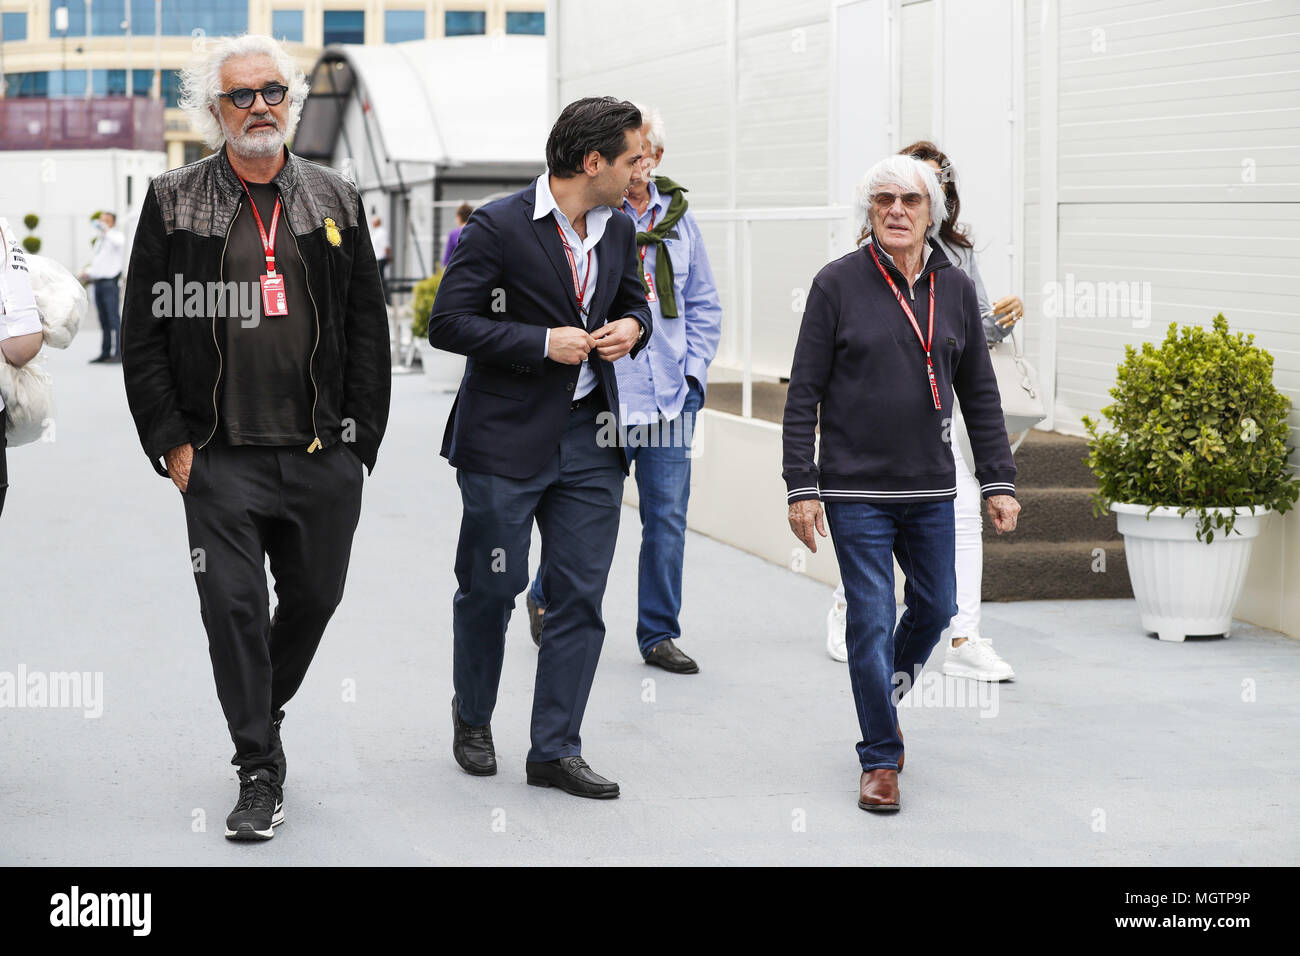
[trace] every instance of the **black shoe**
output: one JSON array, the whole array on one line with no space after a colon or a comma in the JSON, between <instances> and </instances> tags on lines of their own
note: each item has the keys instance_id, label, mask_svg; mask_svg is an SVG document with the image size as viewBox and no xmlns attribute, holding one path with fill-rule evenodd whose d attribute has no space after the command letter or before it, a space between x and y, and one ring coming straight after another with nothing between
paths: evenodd
<instances>
[{"instance_id":1,"label":"black shoe","mask_svg":"<svg viewBox=\"0 0 1300 956\"><path fill-rule=\"evenodd\" d=\"M95 364L107 362L110 358L110 356L104 355L100 355L93 359L89 360L89 364Z\"/></svg>"},{"instance_id":2,"label":"black shoe","mask_svg":"<svg viewBox=\"0 0 1300 956\"><path fill-rule=\"evenodd\" d=\"M644 659L647 664L658 666L673 673L686 674L698 674L699 668L696 662L678 649L671 638L666 638L654 646Z\"/></svg>"},{"instance_id":3,"label":"black shoe","mask_svg":"<svg viewBox=\"0 0 1300 956\"><path fill-rule=\"evenodd\" d=\"M596 774L581 756L573 756L545 762L526 762L527 783L532 786L547 787L557 787L573 795L598 799L610 799L619 797L619 785Z\"/></svg>"},{"instance_id":4,"label":"black shoe","mask_svg":"<svg viewBox=\"0 0 1300 956\"><path fill-rule=\"evenodd\" d=\"M104 358L103 362L107 364L122 364L122 358L120 354L116 354Z\"/></svg>"},{"instance_id":5,"label":"black shoe","mask_svg":"<svg viewBox=\"0 0 1300 956\"><path fill-rule=\"evenodd\" d=\"M478 727L468 725L459 716L456 697L453 696L452 706L454 735L453 746L453 755L463 770L470 774L479 776L494 775L497 771L497 766L490 724Z\"/></svg>"},{"instance_id":6,"label":"black shoe","mask_svg":"<svg viewBox=\"0 0 1300 956\"><path fill-rule=\"evenodd\" d=\"M252 841L270 840L274 835L274 828L284 821L282 789L257 774L250 775L240 770L240 795L235 807L226 820L225 836L231 840Z\"/></svg>"},{"instance_id":7,"label":"black shoe","mask_svg":"<svg viewBox=\"0 0 1300 956\"><path fill-rule=\"evenodd\" d=\"M535 603L530 593L526 598L526 605L529 617L530 633L534 644L539 647L544 624L544 611Z\"/></svg>"}]
</instances>

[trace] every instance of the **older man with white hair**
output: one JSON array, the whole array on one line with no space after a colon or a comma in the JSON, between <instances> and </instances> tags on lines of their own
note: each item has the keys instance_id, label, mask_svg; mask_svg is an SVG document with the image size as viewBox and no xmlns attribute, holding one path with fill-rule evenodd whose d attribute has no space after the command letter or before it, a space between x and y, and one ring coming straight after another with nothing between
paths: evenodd
<instances>
[{"instance_id":1,"label":"older man with white hair","mask_svg":"<svg viewBox=\"0 0 1300 956\"><path fill-rule=\"evenodd\" d=\"M286 763L279 730L285 706L300 686L327 624L342 597L354 530L359 519L364 468L373 469L389 411L390 377L388 326L379 273L359 192L337 172L301 159L286 150L307 94L306 80L287 53L269 36L245 35L208 44L182 76L182 104L215 154L152 180L140 214L128 273L123 335L126 392L142 445L157 474L172 479L184 502L192 562L218 693L234 745L241 790L224 835L239 840L268 840L282 819ZM268 557L278 599L274 615L269 614L265 567Z\"/></svg>"},{"instance_id":2,"label":"older man with white hair","mask_svg":"<svg viewBox=\"0 0 1300 956\"><path fill-rule=\"evenodd\" d=\"M896 704L915 684L924 664L956 610L954 504L958 488L951 442L954 393L960 402L974 456L975 472L997 533L1014 530L1020 508L1014 496L1014 466L973 282L949 260L935 237L948 212L935 169L916 158L901 155L884 158L867 173L861 192L870 228L860 248L823 267L811 285L793 359L783 424L784 466L791 530L814 553L817 533L824 536L823 501L848 599L846 640L854 699L862 737L856 747L862 768L858 806L867 811L897 811L901 805L897 778L905 760ZM895 625L893 558L906 576L904 614ZM820 455L813 458L820 424Z\"/></svg>"},{"instance_id":3,"label":"older man with white hair","mask_svg":"<svg viewBox=\"0 0 1300 956\"><path fill-rule=\"evenodd\" d=\"M664 175L651 175L663 158L666 138L663 120L657 108L638 106L644 122L641 131L643 159L626 192L620 209L636 223L642 283L656 331L642 351L615 362L624 427L621 438L629 461L634 463L642 528L638 575L637 645L645 663L678 674L698 674L699 664L676 645L682 636L680 618L693 434L696 416L704 401L708 369L715 356L721 333L721 304L701 232L687 205L686 189ZM541 642L546 604L540 569L527 598L533 640Z\"/></svg>"}]
</instances>

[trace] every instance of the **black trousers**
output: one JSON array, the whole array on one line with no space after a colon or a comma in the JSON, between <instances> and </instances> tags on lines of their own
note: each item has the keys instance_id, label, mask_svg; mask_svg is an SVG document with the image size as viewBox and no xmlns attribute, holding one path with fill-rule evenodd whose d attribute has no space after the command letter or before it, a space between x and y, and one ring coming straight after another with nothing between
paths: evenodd
<instances>
[{"instance_id":1,"label":"black trousers","mask_svg":"<svg viewBox=\"0 0 1300 956\"><path fill-rule=\"evenodd\" d=\"M342 442L308 455L304 447L231 446L218 437L196 452L184 501L192 561L217 689L235 749L233 765L283 785L287 768L278 729L284 706L300 687L328 622L342 597L354 531L359 520L364 465ZM278 603L273 616L269 613L265 565L268 557Z\"/></svg>"}]
</instances>

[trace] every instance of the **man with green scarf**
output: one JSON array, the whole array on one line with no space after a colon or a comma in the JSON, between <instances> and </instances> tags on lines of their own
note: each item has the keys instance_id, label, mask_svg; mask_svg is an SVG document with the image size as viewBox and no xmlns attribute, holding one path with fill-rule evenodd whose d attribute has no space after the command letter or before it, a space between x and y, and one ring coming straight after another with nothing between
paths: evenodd
<instances>
[{"instance_id":1,"label":"man with green scarf","mask_svg":"<svg viewBox=\"0 0 1300 956\"><path fill-rule=\"evenodd\" d=\"M687 190L667 177L651 175L662 159L665 144L663 124L657 110L642 107L642 153L647 157L642 170L634 173L621 209L637 223L637 242L642 258L642 280L655 324L653 336L635 358L625 357L614 364L620 390L622 439L629 461L634 463L643 529L639 561L637 642L644 661L673 673L697 674L698 664L678 648L687 506L690 486L691 445L696 415L704 400L708 367L716 353L722 325L718 294L700 230L688 209ZM533 641L542 640L546 603L537 574L527 599Z\"/></svg>"}]
</instances>

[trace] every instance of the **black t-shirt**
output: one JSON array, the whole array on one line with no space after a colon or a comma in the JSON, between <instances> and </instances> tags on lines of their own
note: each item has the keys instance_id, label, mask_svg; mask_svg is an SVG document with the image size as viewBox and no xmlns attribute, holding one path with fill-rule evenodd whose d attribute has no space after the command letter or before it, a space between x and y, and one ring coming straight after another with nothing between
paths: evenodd
<instances>
[{"instance_id":1,"label":"black t-shirt","mask_svg":"<svg viewBox=\"0 0 1300 956\"><path fill-rule=\"evenodd\" d=\"M266 317L263 307L260 279L267 269L257 223L245 193L231 229L224 259L224 281L238 283L240 305L227 310L221 402L221 416L227 440L234 445L309 445L315 437L312 420L313 389L309 372L310 357L316 338L316 318L307 288L305 272L282 206L275 237L276 272L284 277L288 315ZM273 184L247 183L268 234L278 191Z\"/></svg>"}]
</instances>

